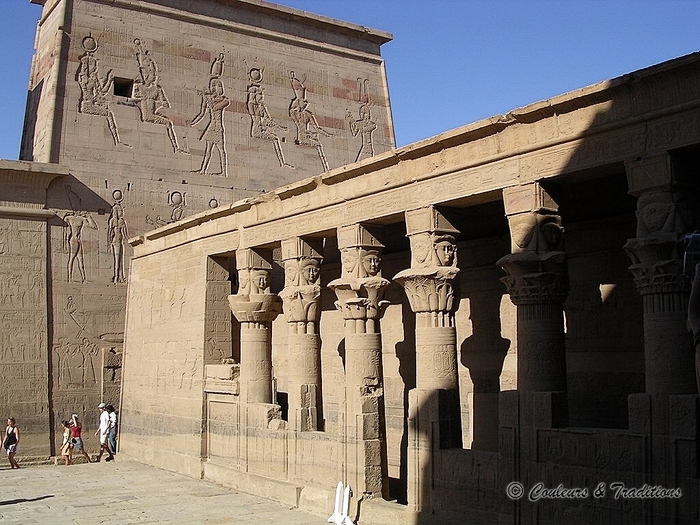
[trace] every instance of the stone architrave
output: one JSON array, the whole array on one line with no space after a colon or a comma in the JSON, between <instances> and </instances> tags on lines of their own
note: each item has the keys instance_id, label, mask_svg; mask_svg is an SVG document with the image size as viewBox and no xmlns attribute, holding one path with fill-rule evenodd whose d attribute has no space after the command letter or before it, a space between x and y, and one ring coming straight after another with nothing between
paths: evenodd
<instances>
[{"instance_id":1,"label":"stone architrave","mask_svg":"<svg viewBox=\"0 0 700 525\"><path fill-rule=\"evenodd\" d=\"M697 191L690 181L684 180L681 174L674 172L669 155L665 151L662 155L626 162L629 193L637 197L637 237L628 240L624 247L632 262L630 267L637 289L643 297L646 393L651 394L689 394L697 392L691 337L686 326L690 282L683 272L683 243L685 235L697 229Z\"/></svg>"},{"instance_id":2,"label":"stone architrave","mask_svg":"<svg viewBox=\"0 0 700 525\"><path fill-rule=\"evenodd\" d=\"M405 290L412 310L416 315L416 388L409 393L409 436L408 493L409 504L416 511L426 510L427 502L422 501L423 495L420 487L431 482L433 448L461 447L461 432L456 330L454 314L457 306L453 282L459 272L457 265L456 237L459 233L436 208L430 206L405 212L406 228L411 248L411 267L398 273L394 278Z\"/></svg>"},{"instance_id":3,"label":"stone architrave","mask_svg":"<svg viewBox=\"0 0 700 525\"><path fill-rule=\"evenodd\" d=\"M348 480L358 493L380 494L385 486L386 467L384 439L380 414L384 401L381 341L379 321L388 302L381 300L385 289L390 283L381 276L381 250L383 246L375 236L363 225L356 224L338 228L338 245L341 252L342 270L341 277L327 284L337 295L336 307L343 313L345 330L345 359L347 414L347 443L353 460L348 461Z\"/></svg>"},{"instance_id":4,"label":"stone architrave","mask_svg":"<svg viewBox=\"0 0 700 525\"><path fill-rule=\"evenodd\" d=\"M321 343L318 326L320 315L320 299L321 295L320 276L320 267L322 259L322 239L307 240L299 238L293 238L282 241L281 246L285 272L285 287L280 293L289 329L287 338L289 350L289 398L290 428L301 431L318 430L318 412L321 406L321 366L320 353Z\"/></svg>"},{"instance_id":5,"label":"stone architrave","mask_svg":"<svg viewBox=\"0 0 700 525\"><path fill-rule=\"evenodd\" d=\"M241 347L241 367L240 378L242 399L248 403L272 403L272 367L271 344L271 322L282 312L282 300L275 294L270 292L271 254L265 257L258 251L251 249L241 249L236 252L236 261L240 283L238 293L228 297L232 312L241 325L240 343Z\"/></svg>"},{"instance_id":6,"label":"stone architrave","mask_svg":"<svg viewBox=\"0 0 700 525\"><path fill-rule=\"evenodd\" d=\"M538 182L525 185L503 189L505 208L511 231L511 254L502 258L497 262L505 271L507 276L502 278L512 301L517 306L517 387L520 392L567 392L563 303L568 295L569 287L566 255L562 249L563 241L563 230L557 204Z\"/></svg>"}]
</instances>

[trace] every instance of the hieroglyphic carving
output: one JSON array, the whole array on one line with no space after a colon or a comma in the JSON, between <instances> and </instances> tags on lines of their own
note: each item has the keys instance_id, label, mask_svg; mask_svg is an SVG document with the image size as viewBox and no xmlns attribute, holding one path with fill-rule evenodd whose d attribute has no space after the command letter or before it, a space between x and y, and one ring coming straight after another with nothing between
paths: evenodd
<instances>
[{"instance_id":1,"label":"hieroglyphic carving","mask_svg":"<svg viewBox=\"0 0 700 525\"><path fill-rule=\"evenodd\" d=\"M324 171L328 171L329 167L325 155L319 135L330 137L332 134L320 126L314 114L309 108L310 104L307 98L307 91L304 83L305 79L301 80L296 76L294 71L290 71L289 78L291 86L294 92L294 96L289 107L289 115L295 123L297 130L295 142L298 146L312 147L316 148L318 154L322 164Z\"/></svg>"},{"instance_id":2,"label":"hieroglyphic carving","mask_svg":"<svg viewBox=\"0 0 700 525\"><path fill-rule=\"evenodd\" d=\"M157 228L180 220L183 218L187 204L186 192L173 191L168 193L167 198L168 203L172 208L171 215L169 220L162 219L160 215L156 215L153 219L150 215L146 215L145 222Z\"/></svg>"},{"instance_id":3,"label":"hieroglyphic carving","mask_svg":"<svg viewBox=\"0 0 700 525\"><path fill-rule=\"evenodd\" d=\"M113 275L112 279L113 283L123 283L126 281L124 272L125 260L125 243L128 237L128 230L124 215L124 210L122 205L123 199L123 195L122 191L117 189L113 191L112 196L114 200L108 221L108 242L112 256L113 264Z\"/></svg>"},{"instance_id":4,"label":"hieroglyphic carving","mask_svg":"<svg viewBox=\"0 0 700 525\"><path fill-rule=\"evenodd\" d=\"M120 378L119 373L122 367L122 352L114 348L110 348L108 349L103 349L103 366L107 373L105 379L107 382L118 383Z\"/></svg>"},{"instance_id":5,"label":"hieroglyphic carving","mask_svg":"<svg viewBox=\"0 0 700 525\"><path fill-rule=\"evenodd\" d=\"M220 78L223 73L224 59L224 54L220 53L218 57L213 62L210 69L209 85L207 89L197 92L202 96L200 111L192 120L190 124L194 127L208 114L209 120L199 139L205 141L205 152L198 173L205 174L210 164L213 150L215 146L219 155L221 170L213 175L227 176L227 156L225 140L225 130L223 116L224 109L229 106L230 100L224 93L224 86Z\"/></svg>"},{"instance_id":6,"label":"hieroglyphic carving","mask_svg":"<svg viewBox=\"0 0 700 525\"><path fill-rule=\"evenodd\" d=\"M76 79L80 87L80 95L78 109L80 113L105 117L115 145L129 146L121 141L115 118L109 104L108 95L113 84L113 70L109 70L105 78L100 78L99 67L99 61L94 55L98 48L98 42L89 35L82 40L82 46L85 53L79 57L79 64L76 74Z\"/></svg>"},{"instance_id":7,"label":"hieroglyphic carving","mask_svg":"<svg viewBox=\"0 0 700 525\"><path fill-rule=\"evenodd\" d=\"M294 166L286 162L281 144L285 138L280 139L278 132L287 130L287 128L279 124L272 118L264 100L264 89L261 84L263 80L263 70L256 68L250 68L248 75L250 83L247 88L247 95L246 104L248 112L251 118L251 137L268 140L272 141L275 153L279 162L280 167L294 168Z\"/></svg>"},{"instance_id":8,"label":"hieroglyphic carving","mask_svg":"<svg viewBox=\"0 0 700 525\"><path fill-rule=\"evenodd\" d=\"M79 342L71 341L62 337L53 347L53 351L57 364L57 386L61 389L65 389L78 387L83 388L97 385L101 378L99 373L100 367L100 347L87 337L83 337Z\"/></svg>"},{"instance_id":9,"label":"hieroglyphic carving","mask_svg":"<svg viewBox=\"0 0 700 525\"><path fill-rule=\"evenodd\" d=\"M139 109L141 121L165 126L174 152L190 153L180 148L172 119L162 114L162 110L170 107L170 103L161 84L157 65L151 56L148 50L144 50L142 43L139 38L135 38L133 42L135 47L135 52L139 67L139 77L134 82L132 98Z\"/></svg>"},{"instance_id":10,"label":"hieroglyphic carving","mask_svg":"<svg viewBox=\"0 0 700 525\"><path fill-rule=\"evenodd\" d=\"M361 138L361 146L355 159L356 162L374 155L373 138L373 133L377 128L377 124L372 120L370 107L371 101L368 90L369 79L358 78L359 100L361 104L359 110L359 119L355 120L350 111L346 112L346 119L349 125L353 138L359 134Z\"/></svg>"}]
</instances>

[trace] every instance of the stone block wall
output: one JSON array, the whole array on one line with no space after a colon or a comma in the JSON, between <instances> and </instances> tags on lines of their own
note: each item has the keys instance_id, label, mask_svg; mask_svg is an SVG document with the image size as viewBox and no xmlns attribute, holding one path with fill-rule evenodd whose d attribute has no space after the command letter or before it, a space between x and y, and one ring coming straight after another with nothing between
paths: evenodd
<instances>
[{"instance_id":1,"label":"stone block wall","mask_svg":"<svg viewBox=\"0 0 700 525\"><path fill-rule=\"evenodd\" d=\"M97 0L37 0L43 7L37 29L20 158L28 161L50 163L66 175L46 186L44 207L54 213L44 220L46 273L42 276L46 292L43 340L50 348L42 358L52 390L43 397L48 413L30 424L43 429L51 453L60 437L60 421L77 412L88 430L95 426L99 401L119 406L127 279L132 249L126 239L206 211L230 204L358 160L384 153L395 146L387 85L380 48L392 35L272 4L240 0L187 2L150 0L104 2ZM231 333L218 312L207 310L211 331L205 343L212 359L220 359L221 345L230 346ZM213 284L208 292L214 298L225 283ZM11 316L28 315L11 305ZM87 431L88 448L98 447ZM12 397L11 391L0 386L0 395Z\"/></svg>"}]
</instances>

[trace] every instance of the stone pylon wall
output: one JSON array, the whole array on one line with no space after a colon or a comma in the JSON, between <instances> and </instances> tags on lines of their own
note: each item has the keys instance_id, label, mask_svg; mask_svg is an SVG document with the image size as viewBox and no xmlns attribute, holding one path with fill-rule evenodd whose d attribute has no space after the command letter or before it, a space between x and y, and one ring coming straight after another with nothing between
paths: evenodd
<instances>
[{"instance_id":1,"label":"stone pylon wall","mask_svg":"<svg viewBox=\"0 0 700 525\"><path fill-rule=\"evenodd\" d=\"M44 221L46 275L43 282L47 295L42 344L50 346L41 359L51 388L40 396L49 415L30 424L46 437L47 451L52 451L50 435L60 431L60 421L78 412L87 427L94 427L100 400L119 406L127 279L132 249L126 240L207 210L211 210L391 149L395 145L386 79L379 47L392 38L389 34L277 6L235 1L168 2L140 1L45 0L38 25L20 158L60 166L66 173L45 188L44 207L54 213ZM217 335L210 351L219 352ZM20 315L13 304L11 317Z\"/></svg>"}]
</instances>

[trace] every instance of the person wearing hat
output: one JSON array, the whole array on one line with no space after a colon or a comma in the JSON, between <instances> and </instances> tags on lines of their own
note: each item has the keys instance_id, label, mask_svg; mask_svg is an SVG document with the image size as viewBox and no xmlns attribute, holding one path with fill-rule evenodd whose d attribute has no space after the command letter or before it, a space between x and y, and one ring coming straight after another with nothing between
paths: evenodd
<instances>
[{"instance_id":1,"label":"person wearing hat","mask_svg":"<svg viewBox=\"0 0 700 525\"><path fill-rule=\"evenodd\" d=\"M105 461L110 461L114 459L113 455L108 445L108 438L110 426L110 420L108 412L106 410L106 404L102 402L97 406L100 412L99 421L99 426L94 436L99 436L100 442L100 451L96 459L98 463L101 459L102 456L105 451L109 454Z\"/></svg>"}]
</instances>

